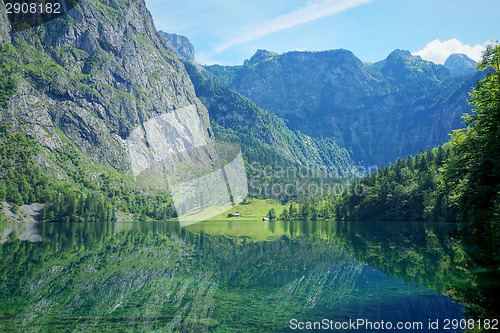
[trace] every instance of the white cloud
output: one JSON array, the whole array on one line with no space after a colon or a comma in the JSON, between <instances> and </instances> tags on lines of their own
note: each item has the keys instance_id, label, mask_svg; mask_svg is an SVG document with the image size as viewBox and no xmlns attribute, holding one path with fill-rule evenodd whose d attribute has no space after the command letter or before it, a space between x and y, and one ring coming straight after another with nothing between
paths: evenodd
<instances>
[{"instance_id":1,"label":"white cloud","mask_svg":"<svg viewBox=\"0 0 500 333\"><path fill-rule=\"evenodd\" d=\"M374 1L372 0L314 0L303 7L269 20L245 27L236 32L233 38L217 47L215 53L221 52L233 46L250 42L276 32L284 30L306 23L350 9Z\"/></svg>"},{"instance_id":2,"label":"white cloud","mask_svg":"<svg viewBox=\"0 0 500 333\"><path fill-rule=\"evenodd\" d=\"M477 44L473 46L465 44L454 38L443 42L437 39L427 44L425 48L417 52L414 52L413 55L419 55L422 59L426 60L431 61L437 64L443 64L450 55L454 53L461 53L465 54L472 59L476 61L479 61L484 50L485 46L488 42L483 45Z\"/></svg>"}]
</instances>

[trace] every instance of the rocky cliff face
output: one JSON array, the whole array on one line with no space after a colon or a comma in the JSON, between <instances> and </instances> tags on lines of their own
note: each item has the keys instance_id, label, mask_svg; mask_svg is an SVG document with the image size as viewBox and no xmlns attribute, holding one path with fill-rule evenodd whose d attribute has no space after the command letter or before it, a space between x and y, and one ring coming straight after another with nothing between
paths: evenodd
<instances>
[{"instance_id":1,"label":"rocky cliff face","mask_svg":"<svg viewBox=\"0 0 500 333\"><path fill-rule=\"evenodd\" d=\"M160 30L159 33L166 39L167 43L174 52L180 57L191 62L195 63L195 49L187 37L180 35L167 33Z\"/></svg>"},{"instance_id":2,"label":"rocky cliff face","mask_svg":"<svg viewBox=\"0 0 500 333\"><path fill-rule=\"evenodd\" d=\"M363 66L362 62L349 51L345 50L335 50L314 53L308 52L289 52L280 56L269 53L270 57L261 57L258 52L242 69L238 71L235 79L231 82L230 87L243 94L262 107L287 118L293 118L327 106L323 104L328 100L339 106L350 107L355 103L354 97L363 93L364 87L370 82L374 83L376 81Z\"/></svg>"},{"instance_id":3,"label":"rocky cliff face","mask_svg":"<svg viewBox=\"0 0 500 333\"><path fill-rule=\"evenodd\" d=\"M10 31L10 24L7 16L5 13L5 8L4 3L0 4L0 9L2 10L0 14L0 43L3 43L10 42L9 29Z\"/></svg>"},{"instance_id":4,"label":"rocky cliff face","mask_svg":"<svg viewBox=\"0 0 500 333\"><path fill-rule=\"evenodd\" d=\"M339 145L352 150L354 161L379 165L393 162L399 157L403 157L437 145L447 140L447 134L460 125L462 112L471 112L463 93L469 89L463 84L470 84L471 76L457 78L444 66L434 64L413 56L408 51L396 50L383 61L370 65L365 65L349 51L341 50L318 52L291 52L280 55L261 50L242 66L229 67L211 66L205 68L230 87L247 97L260 106L288 119L290 126L312 136L335 137Z\"/></svg>"},{"instance_id":5,"label":"rocky cliff face","mask_svg":"<svg viewBox=\"0 0 500 333\"><path fill-rule=\"evenodd\" d=\"M56 156L67 155L70 150L75 149L81 152L89 162L122 170L131 170L126 140L133 130L141 127L143 123L167 113L188 107L194 109L204 129L204 136L212 136L206 109L196 97L192 84L183 65L168 48L165 39L158 34L143 0L83 0L65 16L35 28L10 34L3 3L0 4L0 24L1 70L16 82L16 88L0 111L0 120L10 122L15 130L20 131L38 141L46 149L40 154L47 167L52 165L51 160ZM64 178L65 170L53 170Z\"/></svg>"}]
</instances>

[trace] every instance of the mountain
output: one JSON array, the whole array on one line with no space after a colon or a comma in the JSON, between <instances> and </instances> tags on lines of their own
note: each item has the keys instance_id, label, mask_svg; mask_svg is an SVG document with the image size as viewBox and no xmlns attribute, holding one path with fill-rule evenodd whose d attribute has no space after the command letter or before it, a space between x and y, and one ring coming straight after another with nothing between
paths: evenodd
<instances>
[{"instance_id":1,"label":"mountain","mask_svg":"<svg viewBox=\"0 0 500 333\"><path fill-rule=\"evenodd\" d=\"M258 49L255 54L251 57L251 59L245 61L243 65L248 66L256 64L260 62L265 61L269 59L272 59L273 56L277 56L278 54L277 53L261 49Z\"/></svg>"},{"instance_id":2,"label":"mountain","mask_svg":"<svg viewBox=\"0 0 500 333\"><path fill-rule=\"evenodd\" d=\"M20 205L39 201L48 203L47 220L82 215L88 206L110 218L113 206L146 218L158 219L176 216L163 181L141 179L144 173L154 177L157 162L169 160L171 164L163 169L206 172L216 167L217 157L210 144L216 141L237 143L242 148L248 172L255 161L265 182L276 175L266 174L266 167L311 166L343 173L357 163L383 164L439 143L467 110L461 102L475 78L471 76L454 76L445 67L426 62L404 51L395 51L382 62L366 66L348 50L316 52L291 52L281 55L261 49L240 67L211 66L202 72L194 60L194 49L188 39L177 35L157 32L143 1L117 0L85 0L78 3L69 13L35 28L14 32L10 30L8 18L0 8L0 199ZM180 139L171 133L183 133Z\"/></svg>"},{"instance_id":3,"label":"mountain","mask_svg":"<svg viewBox=\"0 0 500 333\"><path fill-rule=\"evenodd\" d=\"M7 75L15 80L17 86L2 109L0 119L10 122L15 130L32 137L51 153L67 154L69 146L73 146L90 158L96 164L124 170L130 168L125 141L132 131L150 119L166 113L188 107L194 107L207 130L211 132L206 109L196 97L194 89L182 63L173 55L167 51L167 45L157 32L143 1L107 1L85 0L67 15L36 28L13 34L2 43L1 61ZM7 30L9 26L2 25L0 36ZM64 174L64 170L57 171Z\"/></svg>"},{"instance_id":4,"label":"mountain","mask_svg":"<svg viewBox=\"0 0 500 333\"><path fill-rule=\"evenodd\" d=\"M299 166L308 166L337 171L346 174L352 170L353 163L347 150L338 146L334 139L312 138L288 127L286 120L269 112L253 103L245 97L210 77L208 72L203 70L202 66L196 63L194 57L181 56L186 48L193 49L192 45L187 37L167 33L160 31L161 35L166 38L173 51L182 58L191 80L194 85L197 96L208 109L211 123L217 141L237 143L241 147L246 158L249 163L255 163L265 166L281 166L288 164ZM278 54L263 50L259 50L248 62L257 63Z\"/></svg>"},{"instance_id":5,"label":"mountain","mask_svg":"<svg viewBox=\"0 0 500 333\"><path fill-rule=\"evenodd\" d=\"M0 160L0 200L15 201L17 205L37 201L50 202L56 215L62 211L61 200L68 200L68 213L80 202L92 206L112 205L145 217L155 218L166 217L161 212L171 201L165 193L150 197L147 187L139 186L133 181L167 153L160 143L170 138L169 147L178 152L192 151L183 155L187 162L209 169L214 165L213 150L191 149L212 142L214 134L211 128L207 110L197 97L194 88L182 62L174 55L165 39L158 33L143 0L82 0L68 14L34 28L11 33L3 2L0 6L0 120L1 125L0 142L2 154ZM182 133L182 138L176 139L168 133ZM9 153L17 159L9 161ZM159 184L161 192L167 190ZM19 193L28 195L20 198Z\"/></svg>"},{"instance_id":6,"label":"mountain","mask_svg":"<svg viewBox=\"0 0 500 333\"><path fill-rule=\"evenodd\" d=\"M219 80L261 107L287 119L289 127L312 137L333 137L339 146L349 149L355 162L367 165L382 165L435 146L446 141L451 130L461 126L461 113L471 111L461 92L468 91L475 81L474 74L458 77L452 74L446 67L425 61L405 50L395 50L385 60L372 64L364 64L349 51L340 49L318 52L288 52L280 55L262 49L241 66L206 66L206 70ZM459 112L447 113L452 104Z\"/></svg>"},{"instance_id":7,"label":"mountain","mask_svg":"<svg viewBox=\"0 0 500 333\"><path fill-rule=\"evenodd\" d=\"M475 67L476 67L477 63L466 55L464 54L451 54L447 59L444 64L445 67L449 69L451 73L460 75L469 73L474 71Z\"/></svg>"},{"instance_id":8,"label":"mountain","mask_svg":"<svg viewBox=\"0 0 500 333\"><path fill-rule=\"evenodd\" d=\"M175 34L172 34L159 30L160 35L162 35L166 40L171 49L175 52L178 57L182 58L191 62L195 62L195 49L187 37Z\"/></svg>"},{"instance_id":9,"label":"mountain","mask_svg":"<svg viewBox=\"0 0 500 333\"><path fill-rule=\"evenodd\" d=\"M193 184L191 175L211 174L219 164L214 140L236 142L242 146L248 166L255 161L259 166L278 165L327 167L348 170L353 166L348 152L337 145L333 139L319 140L289 129L284 120L258 107L237 93L204 79L196 81L200 96L213 113L213 121L199 98L186 67L197 72L192 45L185 37L157 32L143 1L113 0L86 0L80 2L67 14L36 27L12 33L5 11L0 8L0 179L0 202L6 201L12 204L12 211L28 209L22 205L40 202L45 204L39 218L45 221L109 221L132 214L141 219L162 219L176 217L181 209L188 209L193 202L184 202L172 190L183 191L182 184ZM206 198L187 198L200 203L211 204ZM212 191L207 197L226 200ZM193 186L186 193L191 194L200 192ZM216 183L227 194L226 184ZM202 93L205 87L211 93Z\"/></svg>"},{"instance_id":10,"label":"mountain","mask_svg":"<svg viewBox=\"0 0 500 333\"><path fill-rule=\"evenodd\" d=\"M338 146L334 139L312 138L297 131L291 130L284 119L261 108L243 96L208 76L193 64L185 63L186 68L194 85L198 97L208 109L216 140L224 142L232 142L240 145L249 163L256 163L266 167L282 167L286 165L307 166L337 172L345 175L352 170L353 163L347 150Z\"/></svg>"}]
</instances>

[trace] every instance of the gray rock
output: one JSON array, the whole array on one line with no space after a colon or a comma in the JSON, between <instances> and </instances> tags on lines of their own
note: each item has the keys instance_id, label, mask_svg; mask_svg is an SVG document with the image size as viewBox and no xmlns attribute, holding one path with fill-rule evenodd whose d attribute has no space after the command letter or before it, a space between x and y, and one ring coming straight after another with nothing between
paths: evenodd
<instances>
[{"instance_id":1,"label":"gray rock","mask_svg":"<svg viewBox=\"0 0 500 333\"><path fill-rule=\"evenodd\" d=\"M131 169L125 140L133 130L149 120L177 109L193 108L200 119L205 133L212 133L206 109L196 96L191 82L181 61L167 49L168 45L165 39L158 34L143 0L136 1L126 0L111 1L83 0L66 15L35 28L11 34L10 41L8 23L3 11L0 15L0 43L12 42L16 52L8 52L2 56L7 63L20 64L15 77L18 87L0 113L0 119L10 122L15 130L20 131L38 141L45 148L40 153L42 165L53 167L52 173L63 179L67 171L52 161L76 148L81 153L84 161L101 166L109 166L122 171Z\"/></svg>"},{"instance_id":2,"label":"gray rock","mask_svg":"<svg viewBox=\"0 0 500 333\"><path fill-rule=\"evenodd\" d=\"M36 203L28 205L23 205L19 207L18 212L14 213L10 204L6 202L1 202L0 204L2 208L1 212L7 217L9 221L16 222L37 222L40 214L45 204Z\"/></svg>"},{"instance_id":3,"label":"gray rock","mask_svg":"<svg viewBox=\"0 0 500 333\"><path fill-rule=\"evenodd\" d=\"M178 56L194 63L195 61L195 49L187 37L180 35L167 33L160 30L159 32L166 40L169 46L176 54Z\"/></svg>"},{"instance_id":4,"label":"gray rock","mask_svg":"<svg viewBox=\"0 0 500 333\"><path fill-rule=\"evenodd\" d=\"M4 2L2 1L0 4L0 44L10 42L9 29L10 31L10 23L7 16Z\"/></svg>"}]
</instances>

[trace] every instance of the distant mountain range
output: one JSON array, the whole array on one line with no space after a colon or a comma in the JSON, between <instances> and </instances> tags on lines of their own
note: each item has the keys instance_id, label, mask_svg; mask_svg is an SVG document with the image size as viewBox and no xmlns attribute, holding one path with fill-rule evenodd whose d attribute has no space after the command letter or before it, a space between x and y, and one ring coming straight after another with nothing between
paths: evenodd
<instances>
[{"instance_id":1,"label":"distant mountain range","mask_svg":"<svg viewBox=\"0 0 500 333\"><path fill-rule=\"evenodd\" d=\"M241 66L206 66L205 70L212 76L232 89L245 96L259 106L285 119L289 128L300 131L313 138L335 138L338 145L349 150L355 162L372 165L388 164L400 157L404 157L438 145L447 141L452 130L463 127L461 115L472 111L466 100L472 87L482 74L471 71L475 63L464 55L451 55L445 66L422 60L419 56L412 56L409 51L395 50L385 60L372 64L364 64L349 51L340 49L318 52L288 52L280 55L266 50L259 50Z\"/></svg>"}]
</instances>

